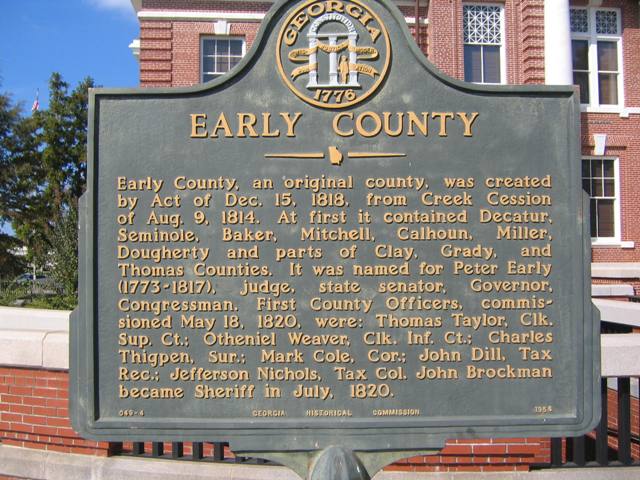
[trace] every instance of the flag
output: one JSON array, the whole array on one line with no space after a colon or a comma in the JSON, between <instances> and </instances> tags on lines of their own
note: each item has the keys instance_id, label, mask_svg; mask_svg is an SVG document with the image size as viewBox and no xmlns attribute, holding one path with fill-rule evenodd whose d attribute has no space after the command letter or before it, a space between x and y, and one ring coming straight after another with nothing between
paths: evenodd
<instances>
[{"instance_id":1,"label":"flag","mask_svg":"<svg viewBox=\"0 0 640 480\"><path fill-rule=\"evenodd\" d=\"M39 110L39 88L36 93L36 96L32 106L31 111L32 113L38 110Z\"/></svg>"}]
</instances>

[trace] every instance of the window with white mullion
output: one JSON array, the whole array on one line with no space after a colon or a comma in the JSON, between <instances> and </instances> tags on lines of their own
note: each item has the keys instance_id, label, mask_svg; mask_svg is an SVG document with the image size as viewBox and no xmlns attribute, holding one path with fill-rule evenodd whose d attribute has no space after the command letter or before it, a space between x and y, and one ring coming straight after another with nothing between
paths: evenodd
<instances>
[{"instance_id":1,"label":"window with white mullion","mask_svg":"<svg viewBox=\"0 0 640 480\"><path fill-rule=\"evenodd\" d=\"M598 40L595 47L598 67L597 74L598 96L598 104L603 105L619 105L619 93L621 90L621 78L619 66L620 65L619 56L620 50L619 45L619 41L602 40Z\"/></svg>"},{"instance_id":2,"label":"window with white mullion","mask_svg":"<svg viewBox=\"0 0 640 480\"><path fill-rule=\"evenodd\" d=\"M504 6L485 4L469 4L463 6L464 81L479 83L505 83L505 76L504 21Z\"/></svg>"},{"instance_id":3,"label":"window with white mullion","mask_svg":"<svg viewBox=\"0 0 640 480\"><path fill-rule=\"evenodd\" d=\"M226 73L229 71L241 60L245 53L245 44L244 39L240 38L226 37L203 37L201 40L201 76L202 82L206 82Z\"/></svg>"},{"instance_id":4,"label":"window with white mullion","mask_svg":"<svg viewBox=\"0 0 640 480\"><path fill-rule=\"evenodd\" d=\"M590 196L591 211L590 222L592 239L596 242L601 241L617 241L621 238L620 227L620 188L619 183L618 160L614 158L588 157L582 159L582 180L583 188Z\"/></svg>"},{"instance_id":5,"label":"window with white mullion","mask_svg":"<svg viewBox=\"0 0 640 480\"><path fill-rule=\"evenodd\" d=\"M574 84L580 86L580 99L582 104L597 108L615 108L622 105L623 82L622 73L621 19L619 10L590 7L571 8L571 22Z\"/></svg>"}]
</instances>

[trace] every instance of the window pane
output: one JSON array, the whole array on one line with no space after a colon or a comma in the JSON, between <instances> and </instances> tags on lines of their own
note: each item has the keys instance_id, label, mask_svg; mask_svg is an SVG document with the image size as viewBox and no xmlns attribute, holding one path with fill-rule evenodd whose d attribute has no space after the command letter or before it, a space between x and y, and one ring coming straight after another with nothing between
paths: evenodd
<instances>
[{"instance_id":1,"label":"window pane","mask_svg":"<svg viewBox=\"0 0 640 480\"><path fill-rule=\"evenodd\" d=\"M218 56L216 60L216 72L221 73L227 72L229 67L228 66L228 57L224 56Z\"/></svg>"},{"instance_id":2,"label":"window pane","mask_svg":"<svg viewBox=\"0 0 640 480\"><path fill-rule=\"evenodd\" d=\"M240 40L230 40L230 54L233 55L241 56L242 54L242 41Z\"/></svg>"},{"instance_id":3,"label":"window pane","mask_svg":"<svg viewBox=\"0 0 640 480\"><path fill-rule=\"evenodd\" d=\"M597 224L597 203L595 199L591 199L590 204L590 223L591 237L598 237Z\"/></svg>"},{"instance_id":4,"label":"window pane","mask_svg":"<svg viewBox=\"0 0 640 480\"><path fill-rule=\"evenodd\" d=\"M614 197L615 195L615 183L613 179L606 179L603 181L604 185L604 196L609 197Z\"/></svg>"},{"instance_id":5,"label":"window pane","mask_svg":"<svg viewBox=\"0 0 640 480\"><path fill-rule=\"evenodd\" d=\"M464 45L464 61L465 81L470 82L482 82L481 51L481 47L477 45Z\"/></svg>"},{"instance_id":6,"label":"window pane","mask_svg":"<svg viewBox=\"0 0 640 480\"><path fill-rule=\"evenodd\" d=\"M486 83L500 83L500 48L493 46L484 46L483 49L484 71L484 77L483 81Z\"/></svg>"},{"instance_id":7,"label":"window pane","mask_svg":"<svg viewBox=\"0 0 640 480\"><path fill-rule=\"evenodd\" d=\"M615 42L603 41L598 41L597 45L598 59L598 71L617 71L618 69L617 45Z\"/></svg>"},{"instance_id":8,"label":"window pane","mask_svg":"<svg viewBox=\"0 0 640 480\"><path fill-rule=\"evenodd\" d=\"M590 179L583 179L582 182L582 187L584 191L590 195L591 195L591 183Z\"/></svg>"},{"instance_id":9,"label":"window pane","mask_svg":"<svg viewBox=\"0 0 640 480\"><path fill-rule=\"evenodd\" d=\"M617 105L618 103L617 74L602 73L598 75L599 89L599 103L605 105Z\"/></svg>"},{"instance_id":10,"label":"window pane","mask_svg":"<svg viewBox=\"0 0 640 480\"><path fill-rule=\"evenodd\" d=\"M603 162L602 160L593 160L591 161L592 169L592 177L601 177L603 176L603 172L602 168Z\"/></svg>"},{"instance_id":11,"label":"window pane","mask_svg":"<svg viewBox=\"0 0 640 480\"><path fill-rule=\"evenodd\" d=\"M207 82L212 80L217 77L215 76L217 75L208 74L204 74L203 77L203 82Z\"/></svg>"},{"instance_id":12,"label":"window pane","mask_svg":"<svg viewBox=\"0 0 640 480\"><path fill-rule=\"evenodd\" d=\"M584 72L574 72L574 77L573 84L579 86L580 94L580 103L585 104L590 103L589 96L589 80L588 73Z\"/></svg>"},{"instance_id":13,"label":"window pane","mask_svg":"<svg viewBox=\"0 0 640 480\"><path fill-rule=\"evenodd\" d=\"M229 69L231 69L237 65L241 59L239 58L234 57L229 59Z\"/></svg>"},{"instance_id":14,"label":"window pane","mask_svg":"<svg viewBox=\"0 0 640 480\"><path fill-rule=\"evenodd\" d=\"M210 40L203 40L203 55L207 56L211 56L215 55L215 40L214 40L208 39Z\"/></svg>"},{"instance_id":15,"label":"window pane","mask_svg":"<svg viewBox=\"0 0 640 480\"><path fill-rule=\"evenodd\" d=\"M588 42L585 40L572 40L572 46L573 68L575 70L589 70L588 61Z\"/></svg>"},{"instance_id":16,"label":"window pane","mask_svg":"<svg viewBox=\"0 0 640 480\"><path fill-rule=\"evenodd\" d=\"M617 17L618 16L616 11L598 10L596 13L596 32L599 34L618 34Z\"/></svg>"},{"instance_id":17,"label":"window pane","mask_svg":"<svg viewBox=\"0 0 640 480\"><path fill-rule=\"evenodd\" d=\"M614 200L597 200L597 211L598 223L597 228L599 237L612 237L615 235L614 226Z\"/></svg>"},{"instance_id":18,"label":"window pane","mask_svg":"<svg viewBox=\"0 0 640 480\"><path fill-rule=\"evenodd\" d=\"M589 20L588 11L585 9L576 9L572 8L570 11L570 18L571 32L580 33L587 33L589 26Z\"/></svg>"},{"instance_id":19,"label":"window pane","mask_svg":"<svg viewBox=\"0 0 640 480\"><path fill-rule=\"evenodd\" d=\"M602 196L603 192L602 185L602 180L598 178L593 178L592 181L591 195L595 197L599 197Z\"/></svg>"},{"instance_id":20,"label":"window pane","mask_svg":"<svg viewBox=\"0 0 640 480\"><path fill-rule=\"evenodd\" d=\"M590 175L590 161L588 160L582 160L581 164L582 166L582 177L589 177Z\"/></svg>"},{"instance_id":21,"label":"window pane","mask_svg":"<svg viewBox=\"0 0 640 480\"><path fill-rule=\"evenodd\" d=\"M463 8L463 38L465 43L498 45L502 43L501 34L501 17L502 7L498 6L472 5L465 5Z\"/></svg>"},{"instance_id":22,"label":"window pane","mask_svg":"<svg viewBox=\"0 0 640 480\"><path fill-rule=\"evenodd\" d=\"M213 72L215 71L214 62L214 58L212 57L207 57L203 58L203 72Z\"/></svg>"},{"instance_id":23,"label":"window pane","mask_svg":"<svg viewBox=\"0 0 640 480\"><path fill-rule=\"evenodd\" d=\"M610 178L614 178L614 161L612 160L604 160L602 161L603 167L603 176L606 177Z\"/></svg>"},{"instance_id":24,"label":"window pane","mask_svg":"<svg viewBox=\"0 0 640 480\"><path fill-rule=\"evenodd\" d=\"M217 52L216 50L217 55L228 55L229 49L229 40L224 39L226 40L219 39L218 41L217 39Z\"/></svg>"}]
</instances>

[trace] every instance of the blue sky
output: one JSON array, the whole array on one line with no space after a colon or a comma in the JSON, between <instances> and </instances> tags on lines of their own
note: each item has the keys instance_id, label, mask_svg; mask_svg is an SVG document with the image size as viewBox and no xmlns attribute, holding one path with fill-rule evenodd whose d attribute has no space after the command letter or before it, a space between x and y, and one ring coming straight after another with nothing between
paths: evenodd
<instances>
[{"instance_id":1,"label":"blue sky","mask_svg":"<svg viewBox=\"0 0 640 480\"><path fill-rule=\"evenodd\" d=\"M139 29L130 0L0 0L0 91L11 93L15 101L22 101L25 113L29 112L38 88L41 106L46 108L48 101L48 80L52 72L58 71L73 89L86 75L93 77L97 85L108 87L132 87L138 85L138 65L128 46L134 38L139 38Z\"/></svg>"},{"instance_id":2,"label":"blue sky","mask_svg":"<svg viewBox=\"0 0 640 480\"><path fill-rule=\"evenodd\" d=\"M24 114L29 114L38 89L41 108L48 108L48 79L53 71L59 72L72 89L83 79L90 75L99 87L133 87L138 85L138 65L128 46L134 38L139 37L139 28L130 0L0 0L0 91L10 93L15 102L22 102ZM0 230L11 233L9 225L0 225Z\"/></svg>"}]
</instances>

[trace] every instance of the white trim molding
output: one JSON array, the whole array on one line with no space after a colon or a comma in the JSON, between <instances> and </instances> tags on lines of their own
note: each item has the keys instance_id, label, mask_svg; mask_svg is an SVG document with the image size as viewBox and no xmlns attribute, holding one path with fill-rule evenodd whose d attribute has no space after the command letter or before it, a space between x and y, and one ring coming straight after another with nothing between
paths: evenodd
<instances>
[{"instance_id":1,"label":"white trim molding","mask_svg":"<svg viewBox=\"0 0 640 480\"><path fill-rule=\"evenodd\" d=\"M591 295L594 297L624 297L633 296L635 293L634 289L632 285L624 284L592 284L591 289Z\"/></svg>"},{"instance_id":2,"label":"white trim molding","mask_svg":"<svg viewBox=\"0 0 640 480\"><path fill-rule=\"evenodd\" d=\"M595 262L591 264L591 272L592 278L640 278L640 262Z\"/></svg>"},{"instance_id":3,"label":"white trim molding","mask_svg":"<svg viewBox=\"0 0 640 480\"><path fill-rule=\"evenodd\" d=\"M229 20L249 22L260 22L265 17L265 13L245 12L202 12L184 11L162 10L146 10L138 13L138 18L142 20L187 20L206 21Z\"/></svg>"},{"instance_id":4,"label":"white trim molding","mask_svg":"<svg viewBox=\"0 0 640 480\"><path fill-rule=\"evenodd\" d=\"M172 10L145 10L137 13L138 18L142 20L171 20L186 21L190 20L195 21L210 21L214 22L222 20L241 22L252 22L250 23L261 22L264 18L266 13L246 12L203 12ZM406 22L411 25L415 24L415 16L404 17ZM426 25L429 23L427 18L420 18L420 25Z\"/></svg>"}]
</instances>

